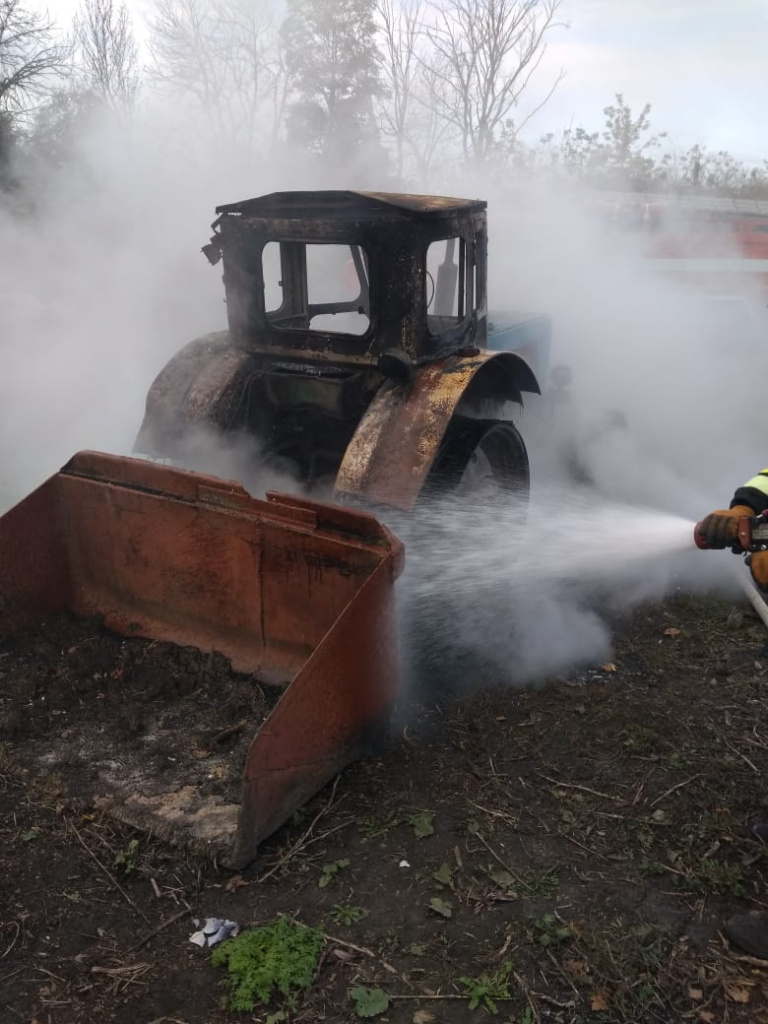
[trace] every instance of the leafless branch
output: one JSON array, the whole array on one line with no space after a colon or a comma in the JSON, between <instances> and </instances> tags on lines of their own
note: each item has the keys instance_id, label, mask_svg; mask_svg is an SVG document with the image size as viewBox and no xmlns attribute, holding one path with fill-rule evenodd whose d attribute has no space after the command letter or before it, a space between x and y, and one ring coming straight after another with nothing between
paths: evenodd
<instances>
[{"instance_id":1,"label":"leafless branch","mask_svg":"<svg viewBox=\"0 0 768 1024\"><path fill-rule=\"evenodd\" d=\"M435 6L435 20L425 31L432 45L433 73L442 86L435 94L439 115L459 133L464 159L482 162L490 158L498 144L500 133L510 125L513 114L539 68L547 49L547 38L554 29L564 25L556 19L563 0L448 0L443 6ZM547 101L563 76L562 71L544 99L524 117L522 123L527 123Z\"/></svg>"},{"instance_id":2,"label":"leafless branch","mask_svg":"<svg viewBox=\"0 0 768 1024\"><path fill-rule=\"evenodd\" d=\"M69 69L70 48L65 42L57 41L55 28L47 15L27 9L21 0L0 0L0 110L16 114L29 110L52 84Z\"/></svg>"},{"instance_id":3,"label":"leafless branch","mask_svg":"<svg viewBox=\"0 0 768 1024\"><path fill-rule=\"evenodd\" d=\"M178 95L193 99L202 111L217 144L236 144L251 153L257 147L258 137L257 117L264 105L271 103L278 117L282 114L284 84L271 14L266 6L252 0L158 0L151 28L152 78Z\"/></svg>"},{"instance_id":4,"label":"leafless branch","mask_svg":"<svg viewBox=\"0 0 768 1024\"><path fill-rule=\"evenodd\" d=\"M112 0L84 0L83 6L74 19L74 31L78 53L88 88L115 109L128 109L134 104L139 85L138 54L129 16L125 3L116 8Z\"/></svg>"}]
</instances>

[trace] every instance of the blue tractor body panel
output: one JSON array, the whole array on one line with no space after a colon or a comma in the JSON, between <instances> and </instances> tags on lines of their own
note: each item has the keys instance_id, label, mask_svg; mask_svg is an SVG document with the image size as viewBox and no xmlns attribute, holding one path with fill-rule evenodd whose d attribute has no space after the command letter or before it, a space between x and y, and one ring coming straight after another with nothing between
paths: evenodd
<instances>
[{"instance_id":1,"label":"blue tractor body panel","mask_svg":"<svg viewBox=\"0 0 768 1024\"><path fill-rule=\"evenodd\" d=\"M523 311L501 311L488 313L487 349L513 352L524 358L533 371L543 391L547 385L550 369L552 322L551 317Z\"/></svg>"}]
</instances>

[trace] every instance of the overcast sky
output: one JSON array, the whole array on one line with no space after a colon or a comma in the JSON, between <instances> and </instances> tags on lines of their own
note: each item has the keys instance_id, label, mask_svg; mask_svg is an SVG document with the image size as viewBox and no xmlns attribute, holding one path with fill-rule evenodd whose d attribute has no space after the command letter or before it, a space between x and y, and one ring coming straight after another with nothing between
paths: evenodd
<instances>
[{"instance_id":1,"label":"overcast sky","mask_svg":"<svg viewBox=\"0 0 768 1024\"><path fill-rule=\"evenodd\" d=\"M697 142L730 151L751 163L768 158L768 118L763 107L768 93L768 0L563 0L562 15L571 27L554 32L537 80L537 88L545 90L561 66L567 74L550 101L525 132L529 139L573 125L595 130L602 128L602 110L619 91L636 112L647 102L651 103L653 128L669 132L669 145L683 149ZM78 0L32 0L35 6L48 9L59 22L66 23ZM127 0L136 21L143 21L152 7L152 0Z\"/></svg>"},{"instance_id":2,"label":"overcast sky","mask_svg":"<svg viewBox=\"0 0 768 1024\"><path fill-rule=\"evenodd\" d=\"M653 127L669 132L670 141L683 148L698 142L729 150L744 159L757 162L768 158L768 121L764 106L768 89L768 0L566 0L563 7L571 27L554 37L540 74L552 76L561 65L567 74L549 104L535 122L535 129L557 130L571 123L592 129L601 126L601 111L619 91L634 110L651 102Z\"/></svg>"}]
</instances>

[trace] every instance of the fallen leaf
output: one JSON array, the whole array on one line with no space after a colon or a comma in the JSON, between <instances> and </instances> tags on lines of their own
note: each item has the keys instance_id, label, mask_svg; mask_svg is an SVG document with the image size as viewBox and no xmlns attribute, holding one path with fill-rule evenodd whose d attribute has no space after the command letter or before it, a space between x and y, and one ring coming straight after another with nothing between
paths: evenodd
<instances>
[{"instance_id":1,"label":"fallen leaf","mask_svg":"<svg viewBox=\"0 0 768 1024\"><path fill-rule=\"evenodd\" d=\"M678 628L670 627L664 630L664 635L670 637L674 637L679 636L681 631Z\"/></svg>"},{"instance_id":2,"label":"fallen leaf","mask_svg":"<svg viewBox=\"0 0 768 1024\"><path fill-rule=\"evenodd\" d=\"M230 892L249 885L247 881L243 879L241 875L235 875L225 885L225 890Z\"/></svg>"},{"instance_id":3,"label":"fallen leaf","mask_svg":"<svg viewBox=\"0 0 768 1024\"><path fill-rule=\"evenodd\" d=\"M611 662L600 665L600 670L607 672L616 672L617 668L616 664Z\"/></svg>"},{"instance_id":4,"label":"fallen leaf","mask_svg":"<svg viewBox=\"0 0 768 1024\"><path fill-rule=\"evenodd\" d=\"M712 1024L715 1020L715 1014L709 1011L705 1011L701 1010L703 1011L699 1011L698 1018L704 1024Z\"/></svg>"},{"instance_id":5,"label":"fallen leaf","mask_svg":"<svg viewBox=\"0 0 768 1024\"><path fill-rule=\"evenodd\" d=\"M350 990L349 994L354 1006L354 1013L361 1018L368 1018L380 1015L388 1009L390 1001L387 993L380 988L370 989L359 986Z\"/></svg>"},{"instance_id":6,"label":"fallen leaf","mask_svg":"<svg viewBox=\"0 0 768 1024\"><path fill-rule=\"evenodd\" d=\"M749 989L741 985L735 984L727 984L725 988L727 996L730 1000L736 1003L745 1004L749 1002L750 998L750 993Z\"/></svg>"},{"instance_id":7,"label":"fallen leaf","mask_svg":"<svg viewBox=\"0 0 768 1024\"><path fill-rule=\"evenodd\" d=\"M516 880L511 873L506 870L499 868L491 868L488 872L490 877L500 888L509 890L515 886Z\"/></svg>"},{"instance_id":8,"label":"fallen leaf","mask_svg":"<svg viewBox=\"0 0 768 1024\"><path fill-rule=\"evenodd\" d=\"M433 879L441 885L446 887L451 885L452 879L452 871L450 867L447 863L443 862L438 870L434 871L432 875Z\"/></svg>"},{"instance_id":9,"label":"fallen leaf","mask_svg":"<svg viewBox=\"0 0 768 1024\"><path fill-rule=\"evenodd\" d=\"M601 1012L607 1010L609 1006L609 995L604 991L598 991L591 996L590 1003L590 1007L593 1012Z\"/></svg>"},{"instance_id":10,"label":"fallen leaf","mask_svg":"<svg viewBox=\"0 0 768 1024\"><path fill-rule=\"evenodd\" d=\"M527 718L519 723L519 727L528 727L537 724L542 721L543 715L536 712L532 712Z\"/></svg>"},{"instance_id":11,"label":"fallen leaf","mask_svg":"<svg viewBox=\"0 0 768 1024\"><path fill-rule=\"evenodd\" d=\"M412 1024L429 1024L436 1020L435 1016L427 1010L416 1010L412 1018Z\"/></svg>"},{"instance_id":12,"label":"fallen leaf","mask_svg":"<svg viewBox=\"0 0 768 1024\"><path fill-rule=\"evenodd\" d=\"M411 815L408 820L414 832L415 838L424 838L434 834L434 829L432 823L435 816L435 812L425 810L421 812Z\"/></svg>"},{"instance_id":13,"label":"fallen leaf","mask_svg":"<svg viewBox=\"0 0 768 1024\"><path fill-rule=\"evenodd\" d=\"M696 988L688 988L688 997L693 1000L697 1001L703 999L703 990Z\"/></svg>"},{"instance_id":14,"label":"fallen leaf","mask_svg":"<svg viewBox=\"0 0 768 1024\"><path fill-rule=\"evenodd\" d=\"M343 962L347 962L355 958L355 953L339 948L333 949L333 954L335 957Z\"/></svg>"},{"instance_id":15,"label":"fallen leaf","mask_svg":"<svg viewBox=\"0 0 768 1024\"><path fill-rule=\"evenodd\" d=\"M433 897L429 902L429 908L445 918L452 918L452 908L449 902L438 897Z\"/></svg>"}]
</instances>

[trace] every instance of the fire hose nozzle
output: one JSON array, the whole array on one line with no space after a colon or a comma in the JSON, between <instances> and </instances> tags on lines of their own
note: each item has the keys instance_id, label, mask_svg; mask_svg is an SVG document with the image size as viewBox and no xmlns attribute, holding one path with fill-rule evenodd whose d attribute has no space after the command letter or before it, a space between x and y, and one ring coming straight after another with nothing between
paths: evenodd
<instances>
[{"instance_id":1,"label":"fire hose nozzle","mask_svg":"<svg viewBox=\"0 0 768 1024\"><path fill-rule=\"evenodd\" d=\"M710 546L707 542L701 530L702 522L700 521L696 523L694 530L694 542L699 549L705 550L709 550Z\"/></svg>"},{"instance_id":2,"label":"fire hose nozzle","mask_svg":"<svg viewBox=\"0 0 768 1024\"><path fill-rule=\"evenodd\" d=\"M757 515L740 517L736 522L736 527L732 543L722 546L728 546L735 554L744 554L768 550L768 509ZM699 549L709 550L713 547L708 543L702 531L702 520L694 526L694 542Z\"/></svg>"}]
</instances>

